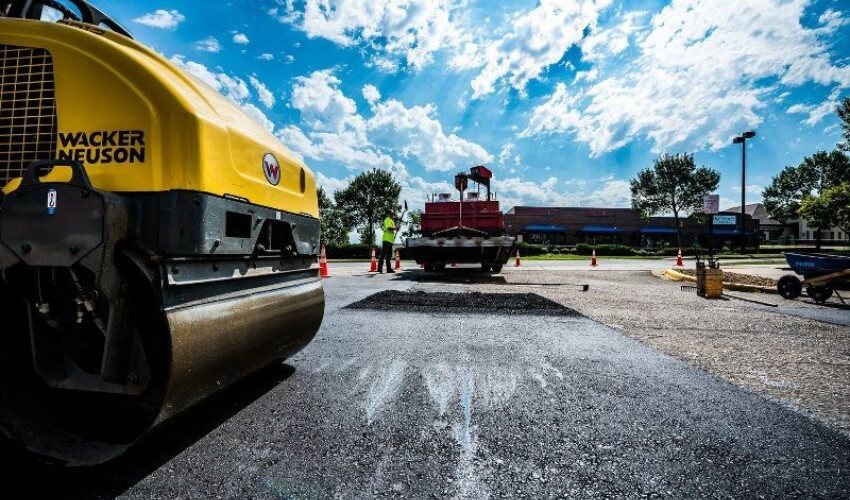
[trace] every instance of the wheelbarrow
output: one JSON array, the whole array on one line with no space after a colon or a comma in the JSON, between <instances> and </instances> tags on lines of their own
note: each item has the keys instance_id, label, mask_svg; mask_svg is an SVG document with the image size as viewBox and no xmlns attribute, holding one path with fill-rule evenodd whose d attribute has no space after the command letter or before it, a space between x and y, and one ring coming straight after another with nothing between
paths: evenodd
<instances>
[{"instance_id":1,"label":"wheelbarrow","mask_svg":"<svg viewBox=\"0 0 850 500\"><path fill-rule=\"evenodd\" d=\"M819 304L823 304L835 293L841 302L847 304L837 290L850 290L850 256L813 253L786 252L784 255L789 266L798 275L804 276L802 281L795 275L785 275L780 278L777 285L778 292L783 298L793 300L800 296L804 286L809 297Z\"/></svg>"}]
</instances>

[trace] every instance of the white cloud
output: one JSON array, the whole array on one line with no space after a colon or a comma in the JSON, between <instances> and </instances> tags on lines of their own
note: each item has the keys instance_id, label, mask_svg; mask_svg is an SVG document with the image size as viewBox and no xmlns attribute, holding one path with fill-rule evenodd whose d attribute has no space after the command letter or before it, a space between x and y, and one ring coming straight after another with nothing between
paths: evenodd
<instances>
[{"instance_id":1,"label":"white cloud","mask_svg":"<svg viewBox=\"0 0 850 500\"><path fill-rule=\"evenodd\" d=\"M303 31L311 38L324 38L342 46L365 45L371 47L377 54L373 61L383 71L396 71L400 61L415 69L420 69L432 61L434 53L441 49L458 45L461 41L470 38L455 24L454 12L459 3L450 0L306 0L298 5L291 1L278 1L283 9L275 9L271 14L283 23L290 24Z\"/></svg>"},{"instance_id":2,"label":"white cloud","mask_svg":"<svg viewBox=\"0 0 850 500\"><path fill-rule=\"evenodd\" d=\"M245 81L237 77L221 72L216 72L212 71L204 65L193 61L187 60L182 55L174 55L170 61L188 73L234 101L241 101L249 99L251 95L247 85Z\"/></svg>"},{"instance_id":3,"label":"white cloud","mask_svg":"<svg viewBox=\"0 0 850 500\"><path fill-rule=\"evenodd\" d=\"M291 128L283 132L284 140L298 145L292 148L316 159L332 159L353 168L377 166L383 168L397 168L401 164L384 151L394 152L403 157L414 157L428 170L445 170L468 167L491 160L492 156L481 146L444 131L441 123L433 117L435 110L432 105L407 107L397 100L380 101L378 89L367 84L361 92L373 108L373 116L367 119L358 113L356 103L339 89L341 82L329 69L296 78L291 97L291 107L300 112L302 121L307 127L308 133Z\"/></svg>"},{"instance_id":4,"label":"white cloud","mask_svg":"<svg viewBox=\"0 0 850 500\"><path fill-rule=\"evenodd\" d=\"M500 180L498 190L503 209L507 210L511 207L535 205L540 206L583 206L606 207L628 207L631 202L631 194L629 181L611 178L598 183L596 189L588 190L585 183L574 185L567 191L560 190L558 186L558 178L553 176L540 183L525 179L513 177Z\"/></svg>"},{"instance_id":5,"label":"white cloud","mask_svg":"<svg viewBox=\"0 0 850 500\"><path fill-rule=\"evenodd\" d=\"M434 170L443 171L468 168L492 160L492 156L481 146L461 138L454 134L446 134L440 122L433 117L435 109L432 105L407 107L397 100L389 100L375 105L375 114L367 123L369 133L374 142L382 146L399 151L402 155L416 157L426 170Z\"/></svg>"},{"instance_id":6,"label":"white cloud","mask_svg":"<svg viewBox=\"0 0 850 500\"><path fill-rule=\"evenodd\" d=\"M598 80L599 72L597 68L593 68L586 71L577 71L573 83L578 83L583 81L592 82Z\"/></svg>"},{"instance_id":7,"label":"white cloud","mask_svg":"<svg viewBox=\"0 0 850 500\"><path fill-rule=\"evenodd\" d=\"M193 77L217 91L240 107L246 114L264 128L270 132L274 131L274 124L260 109L250 102L252 97L247 83L240 78L221 72L213 71L204 65L193 61L187 60L181 55L173 55L170 61ZM266 87L254 77L249 78L253 86L259 91L258 85ZM265 104L261 91L259 99ZM274 104L274 99L272 95L272 104Z\"/></svg>"},{"instance_id":8,"label":"white cloud","mask_svg":"<svg viewBox=\"0 0 850 500\"><path fill-rule=\"evenodd\" d=\"M849 21L844 17L842 12L831 9L826 9L819 18L818 22L823 25L823 28L828 34L833 32L842 26L848 24Z\"/></svg>"},{"instance_id":9,"label":"white cloud","mask_svg":"<svg viewBox=\"0 0 850 500\"><path fill-rule=\"evenodd\" d=\"M272 61L275 59L273 54L269 53L263 53L258 56L257 55L257 59L267 61Z\"/></svg>"},{"instance_id":10,"label":"white cloud","mask_svg":"<svg viewBox=\"0 0 850 500\"><path fill-rule=\"evenodd\" d=\"M494 92L496 83L505 78L516 90L523 91L530 80L538 78L546 68L560 61L567 50L582 40L586 29L595 25L601 12L609 5L610 0L540 0L540 4L535 8L513 19L511 31L500 39L479 48L477 54L472 46L463 47L467 57L456 58L452 63L457 67L484 66L472 82L473 98L478 98Z\"/></svg>"},{"instance_id":11,"label":"white cloud","mask_svg":"<svg viewBox=\"0 0 850 500\"><path fill-rule=\"evenodd\" d=\"M250 76L249 80L252 86L258 94L258 98L263 105L267 108L272 108L275 103L275 99L274 95L268 88L264 83L254 76Z\"/></svg>"},{"instance_id":12,"label":"white cloud","mask_svg":"<svg viewBox=\"0 0 850 500\"><path fill-rule=\"evenodd\" d=\"M221 46L218 40L214 36L210 36L202 40L197 41L195 44L195 48L201 51L213 53L217 53L221 51Z\"/></svg>"},{"instance_id":13,"label":"white cloud","mask_svg":"<svg viewBox=\"0 0 850 500\"><path fill-rule=\"evenodd\" d=\"M339 88L340 80L333 74L333 70L323 70L314 72L308 76L296 77L291 96L291 107L300 111L302 120L309 128L315 131L337 133L350 132L365 140L365 121L357 112L357 107L354 100L344 95Z\"/></svg>"},{"instance_id":14,"label":"white cloud","mask_svg":"<svg viewBox=\"0 0 850 500\"><path fill-rule=\"evenodd\" d=\"M523 137L556 133L568 133L589 146L594 157L620 147L637 138L649 140L657 152L675 148L719 148L728 144L730 137L741 130L762 123L761 112L775 89L782 86L792 87L811 82L843 88L850 86L850 67L833 65L826 44L819 39L820 32L800 25L806 1L756 0L738 4L732 10L724 0L675 0L652 19L650 31L637 44L641 54L622 69L618 64L605 65L613 69L587 88L568 89L560 83L552 95L533 110ZM762 82L770 80L778 82L767 87Z\"/></svg>"},{"instance_id":15,"label":"white cloud","mask_svg":"<svg viewBox=\"0 0 850 500\"><path fill-rule=\"evenodd\" d=\"M368 84L362 88L362 94L370 106L374 106L376 102L380 100L381 95L378 89L374 85Z\"/></svg>"},{"instance_id":16,"label":"white cloud","mask_svg":"<svg viewBox=\"0 0 850 500\"><path fill-rule=\"evenodd\" d=\"M134 19L134 22L155 28L173 30L177 28L179 24L185 21L185 16L177 10L169 10L159 9L155 11Z\"/></svg>"},{"instance_id":17,"label":"white cloud","mask_svg":"<svg viewBox=\"0 0 850 500\"><path fill-rule=\"evenodd\" d=\"M834 113L839 104L839 93L840 89L836 88L825 101L817 105L803 104L797 104L790 106L787 110L787 114L808 114L808 117L802 122L809 126L813 126L819 123L827 116Z\"/></svg>"},{"instance_id":18,"label":"white cloud","mask_svg":"<svg viewBox=\"0 0 850 500\"><path fill-rule=\"evenodd\" d=\"M609 28L595 27L588 36L583 39L580 45L582 53L582 60L600 63L607 58L619 54L627 49L630 45L630 38L639 28L639 22L647 13L643 11L632 11L620 16L623 20L618 24Z\"/></svg>"},{"instance_id":19,"label":"white cloud","mask_svg":"<svg viewBox=\"0 0 850 500\"><path fill-rule=\"evenodd\" d=\"M499 154L498 160L500 165L506 165L510 161L511 157L515 156L516 152L516 145L510 141L504 144Z\"/></svg>"},{"instance_id":20,"label":"white cloud","mask_svg":"<svg viewBox=\"0 0 850 500\"><path fill-rule=\"evenodd\" d=\"M380 168L392 171L403 169L393 158L370 143L366 135L366 120L358 113L355 101L344 95L339 88L341 81L334 75L332 70L314 71L310 75L296 78L291 95L290 106L300 112L302 121L306 126L308 133L293 125L280 130L277 135L294 151L312 159L333 161L352 169Z\"/></svg>"},{"instance_id":21,"label":"white cloud","mask_svg":"<svg viewBox=\"0 0 850 500\"><path fill-rule=\"evenodd\" d=\"M246 34L239 32L233 32L233 36L232 39L233 43L240 44L248 44L251 42L250 41Z\"/></svg>"}]
</instances>

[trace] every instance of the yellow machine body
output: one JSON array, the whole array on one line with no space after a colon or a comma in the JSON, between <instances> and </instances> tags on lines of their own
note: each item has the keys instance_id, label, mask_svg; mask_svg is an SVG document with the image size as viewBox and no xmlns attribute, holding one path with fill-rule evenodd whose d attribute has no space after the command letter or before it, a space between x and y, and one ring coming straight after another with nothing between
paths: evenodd
<instances>
[{"instance_id":1,"label":"yellow machine body","mask_svg":"<svg viewBox=\"0 0 850 500\"><path fill-rule=\"evenodd\" d=\"M147 47L122 34L67 18L57 23L39 21L40 10L6 18L14 8L29 9L32 3L0 3L0 249L0 432L33 454L66 465L92 465L115 458L162 422L251 373L293 355L308 344L319 330L324 311L324 294L316 263L321 234L315 175L274 136L247 116L238 106Z\"/></svg>"},{"instance_id":2,"label":"yellow machine body","mask_svg":"<svg viewBox=\"0 0 850 500\"><path fill-rule=\"evenodd\" d=\"M32 20L0 18L0 44L44 48L51 54L53 62L58 126L56 141L57 157L75 159L83 163L95 188L116 192L186 190L241 198L258 205L318 217L315 176L273 135L247 116L232 102L207 85L190 76L157 53L133 40L113 32L76 22L50 23ZM268 152L279 162L280 182L273 186L266 178L263 159ZM19 181L14 179L3 190L8 193L15 189Z\"/></svg>"}]
</instances>

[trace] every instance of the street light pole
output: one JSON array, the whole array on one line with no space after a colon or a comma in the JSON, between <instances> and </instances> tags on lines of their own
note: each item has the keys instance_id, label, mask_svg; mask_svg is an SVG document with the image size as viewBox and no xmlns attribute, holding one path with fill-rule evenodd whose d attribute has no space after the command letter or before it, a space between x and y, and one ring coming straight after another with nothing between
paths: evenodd
<instances>
[{"instance_id":1,"label":"street light pole","mask_svg":"<svg viewBox=\"0 0 850 500\"><path fill-rule=\"evenodd\" d=\"M752 138L756 135L754 131L747 131L733 138L733 144L742 144L742 174L741 197L741 209L740 228L741 242L740 249L742 254L746 252L745 212L746 188L746 140Z\"/></svg>"}]
</instances>

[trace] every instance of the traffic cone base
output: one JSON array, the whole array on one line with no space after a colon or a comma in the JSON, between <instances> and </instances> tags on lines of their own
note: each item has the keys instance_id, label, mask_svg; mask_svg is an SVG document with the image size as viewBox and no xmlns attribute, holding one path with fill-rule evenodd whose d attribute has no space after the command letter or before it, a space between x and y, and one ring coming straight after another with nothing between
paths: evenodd
<instances>
[{"instance_id":1,"label":"traffic cone base","mask_svg":"<svg viewBox=\"0 0 850 500\"><path fill-rule=\"evenodd\" d=\"M398 250L396 250L394 270L400 270L401 268L401 261L400 254Z\"/></svg>"},{"instance_id":2,"label":"traffic cone base","mask_svg":"<svg viewBox=\"0 0 850 500\"><path fill-rule=\"evenodd\" d=\"M516 252L515 263L515 267L520 267L521 265L521 258L519 249L518 248Z\"/></svg>"},{"instance_id":3,"label":"traffic cone base","mask_svg":"<svg viewBox=\"0 0 850 500\"><path fill-rule=\"evenodd\" d=\"M592 254L590 266L593 267L597 267L597 258L596 256L595 249L593 249Z\"/></svg>"},{"instance_id":4,"label":"traffic cone base","mask_svg":"<svg viewBox=\"0 0 850 500\"><path fill-rule=\"evenodd\" d=\"M683 261L683 257L681 248L678 249L678 250L676 266L679 267L683 267L684 265Z\"/></svg>"},{"instance_id":5,"label":"traffic cone base","mask_svg":"<svg viewBox=\"0 0 850 500\"><path fill-rule=\"evenodd\" d=\"M330 277L327 260L326 253L326 248L324 244L321 245L320 260L320 277L325 278Z\"/></svg>"}]
</instances>

